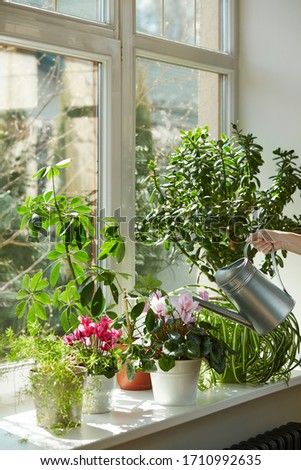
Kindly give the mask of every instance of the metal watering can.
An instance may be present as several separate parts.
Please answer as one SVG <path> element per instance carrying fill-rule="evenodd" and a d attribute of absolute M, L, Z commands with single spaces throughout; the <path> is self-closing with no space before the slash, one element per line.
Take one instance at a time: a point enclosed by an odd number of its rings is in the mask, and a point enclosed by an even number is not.
<path fill-rule="evenodd" d="M 246 244 L 244 250 L 244 257 L 218 270 L 215 274 L 215 279 L 218 286 L 233 302 L 237 307 L 239 312 L 232 311 L 195 296 L 192 297 L 202 306 L 220 315 L 230 319 L 255 331 L 260 335 L 265 335 L 277 327 L 288 315 L 293 309 L 295 302 L 283 286 L 279 273 L 275 258 L 274 251 L 271 252 L 274 269 L 282 288 L 279 287 L 272 282 L 247 259 L 247 252 L 249 244 Z"/>

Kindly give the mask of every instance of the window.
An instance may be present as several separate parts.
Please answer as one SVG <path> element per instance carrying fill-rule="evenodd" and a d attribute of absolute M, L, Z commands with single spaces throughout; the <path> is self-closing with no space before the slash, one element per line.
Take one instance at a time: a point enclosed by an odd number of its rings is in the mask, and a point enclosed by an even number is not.
<path fill-rule="evenodd" d="M 224 45 L 222 41 L 222 37 L 220 25 L 223 17 L 223 9 L 227 4 L 218 0 L 139 0 L 137 3 L 136 18 L 137 32 L 144 33 L 153 36 L 162 37 L 169 40 L 206 48 L 217 50 L 223 50 Z"/>
<path fill-rule="evenodd" d="M 97 152 L 99 139 L 98 132 L 98 83 L 101 72 L 100 66 L 96 63 L 42 51 L 31 51 L 9 46 L 1 46 L 0 53 L 1 70 L 0 75 L 0 121 L 1 143 L 0 157 L 1 177 L 1 240 L 3 247 L 1 251 L 1 278 L 2 300 L 6 313 L 2 318 L 3 326 L 9 326 L 11 319 L 15 320 L 14 302 L 9 296 L 20 288 L 20 274 L 26 272 L 32 276 L 35 272 L 45 268 L 50 244 L 55 243 L 55 234 L 49 234 L 38 242 L 30 240 L 30 235 L 19 231 L 21 216 L 17 216 L 17 208 L 29 193 L 33 197 L 51 188 L 45 187 L 44 180 L 32 180 L 30 176 L 51 162 L 71 158 L 72 162 L 70 169 L 60 181 L 57 190 L 76 195 L 81 194 L 95 204 Z"/>
<path fill-rule="evenodd" d="M 13 3 L 41 9 L 84 19 L 98 21 L 104 23 L 110 23 L 111 12 L 110 9 L 113 3 L 108 0 L 85 0 L 84 2 L 81 0 L 31 0 L 7 0 L 8 3 Z"/>
<path fill-rule="evenodd" d="M 220 131 L 219 124 L 220 82 L 223 77 L 217 73 L 137 57 L 136 68 L 136 193 L 136 219 L 142 217 L 149 209 L 150 194 L 145 190 L 145 179 L 148 174 L 148 164 L 150 160 L 156 160 L 163 172 L 167 162 L 167 157 L 179 143 L 180 135 L 180 130 L 193 129 L 199 125 L 208 125 L 213 136 L 218 136 Z M 136 242 L 136 273 L 142 275 L 151 274 L 166 282 L 171 277 L 170 291 L 175 283 L 186 284 L 176 273 L 179 263 L 171 268 L 171 261 L 163 247 L 159 246 L 151 248 Z M 188 276 L 188 267 L 183 270 L 185 276 Z"/>
<path fill-rule="evenodd" d="M 120 218 L 123 233 L 128 238 L 127 253 L 122 270 L 133 274 L 148 272 L 167 279 L 165 267 L 169 267 L 169 260 L 160 254 L 160 263 L 156 253 L 136 244 L 133 235 L 133 221 L 147 210 L 144 178 L 147 173 L 147 164 L 150 159 L 159 159 L 163 168 L 168 154 L 179 143 L 179 130 L 207 124 L 213 136 L 227 130 L 235 115 L 235 49 L 232 43 L 235 0 L 142 0 L 36 1 L 0 1 L 0 196 L 1 200 L 0 239 L 0 331 L 10 325 L 15 326 L 15 296 L 25 270 L 38 269 L 39 262 L 44 263 L 48 241 L 38 246 L 28 241 L 25 234 L 20 232 L 16 209 L 28 191 L 35 195 L 44 189 L 32 183 L 30 176 L 45 162 L 72 157 L 72 164 L 66 179 L 60 182 L 64 190 L 80 192 L 87 197 L 92 197 L 96 224 L 103 215 Z M 174 287 L 180 269 L 176 266 L 171 276 Z"/>
<path fill-rule="evenodd" d="M 188 0 L 180 1 L 159 0 L 155 1 L 143 0 L 137 3 L 136 19 L 137 45 L 144 45 L 137 51 L 136 63 L 136 219 L 142 217 L 150 208 L 150 195 L 146 190 L 144 181 L 148 174 L 147 166 L 150 160 L 155 160 L 163 172 L 168 160 L 167 158 L 180 141 L 180 130 L 193 129 L 197 126 L 209 126 L 211 137 L 217 137 L 229 126 L 229 119 L 224 116 L 229 107 L 227 99 L 232 77 L 227 69 L 222 67 L 223 60 L 230 57 L 223 53 L 229 48 L 227 23 L 229 2 Z M 181 257 L 173 266 L 167 253 L 161 245 L 152 248 L 136 243 L 136 273 L 144 275 L 150 273 L 162 280 L 165 289 L 171 290 L 186 283 L 196 281 L 196 273 L 189 274 L 187 264 Z"/>

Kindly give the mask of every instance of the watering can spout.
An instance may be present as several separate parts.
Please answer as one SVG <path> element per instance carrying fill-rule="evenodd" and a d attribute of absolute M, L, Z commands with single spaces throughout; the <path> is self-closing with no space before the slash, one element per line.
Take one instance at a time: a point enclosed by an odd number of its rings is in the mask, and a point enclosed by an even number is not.
<path fill-rule="evenodd" d="M 213 312 L 231 320 L 244 326 L 249 328 L 250 329 L 255 330 L 254 326 L 253 326 L 249 320 L 243 317 L 237 312 L 227 309 L 221 306 L 220 306 L 196 296 L 193 296 L 193 300 L 197 302 L 200 306 L 205 308 Z"/>

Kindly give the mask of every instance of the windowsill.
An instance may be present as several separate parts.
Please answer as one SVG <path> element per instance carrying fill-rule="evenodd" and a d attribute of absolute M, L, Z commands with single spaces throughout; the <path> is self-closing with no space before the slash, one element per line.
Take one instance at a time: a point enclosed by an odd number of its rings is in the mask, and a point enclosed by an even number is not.
<path fill-rule="evenodd" d="M 114 410 L 109 413 L 90 415 L 83 415 L 82 425 L 78 428 L 72 430 L 62 437 L 58 437 L 36 425 L 35 420 L 35 412 L 31 401 L 22 404 L 0 405 L 0 449 L 56 449 L 60 450 L 93 448 L 98 449 L 106 449 L 126 445 L 137 439 L 150 436 L 161 431 L 168 432 L 171 428 L 200 419 L 207 418 L 214 414 L 263 397 L 290 389 L 301 385 L 301 370 L 294 370 L 288 385 L 283 381 L 265 385 L 255 386 L 227 384 L 223 384 L 204 392 L 199 392 L 196 407 L 169 407 L 158 405 L 153 401 L 152 391 L 126 391 L 118 389 L 114 390 Z"/>

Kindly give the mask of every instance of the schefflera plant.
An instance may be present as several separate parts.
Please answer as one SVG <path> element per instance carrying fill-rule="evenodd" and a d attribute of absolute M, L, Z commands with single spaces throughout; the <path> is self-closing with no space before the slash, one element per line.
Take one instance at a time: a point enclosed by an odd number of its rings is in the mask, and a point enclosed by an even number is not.
<path fill-rule="evenodd" d="M 103 227 L 101 231 L 104 241 L 99 251 L 98 256 L 94 255 L 99 261 L 93 262 L 93 243 L 95 235 L 91 205 L 81 196 L 69 196 L 57 193 L 55 179 L 61 175 L 61 171 L 71 165 L 70 159 L 42 168 L 31 177 L 50 181 L 50 189 L 34 197 L 27 196 L 23 205 L 18 208 L 18 213 L 23 216 L 20 227 L 22 229 L 28 228 L 30 235 L 29 241 L 37 243 L 46 250 L 40 260 L 45 267 L 32 275 L 24 274 L 22 281 L 22 286 L 17 295 L 18 303 L 16 309 L 17 318 L 26 318 L 26 326 L 29 333 L 34 334 L 38 331 L 41 325 L 49 321 L 53 307 L 60 312 L 60 323 L 66 333 L 78 325 L 78 316 L 88 316 L 97 318 L 107 307 L 104 287 L 108 286 L 112 296 L 113 302 L 118 303 L 118 298 L 121 287 L 117 277 L 119 273 L 101 266 L 99 262 L 110 256 L 120 263 L 125 255 L 125 246 L 119 230 L 119 225 L 114 218 L 103 218 Z M 115 316 L 114 312 L 106 310 L 106 313 Z M 120 273 L 124 277 L 128 276 L 124 273 Z"/>

